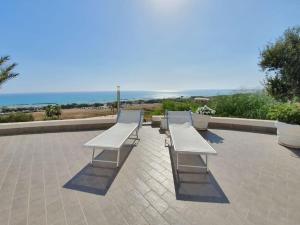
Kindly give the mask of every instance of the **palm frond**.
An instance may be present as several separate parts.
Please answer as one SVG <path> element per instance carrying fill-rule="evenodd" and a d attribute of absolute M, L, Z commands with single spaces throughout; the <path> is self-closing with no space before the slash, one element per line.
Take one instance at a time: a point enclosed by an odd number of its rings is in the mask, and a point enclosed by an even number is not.
<path fill-rule="evenodd" d="M 10 72 L 18 65 L 15 63 L 10 64 L 12 65 L 7 66 L 4 70 L 8 72 Z"/>
<path fill-rule="evenodd" d="M 0 58 L 0 66 L 11 59 L 10 58 L 9 56 L 3 56 L 1 57 Z"/>
<path fill-rule="evenodd" d="M 4 57 L 0 57 L 0 86 L 7 81 L 16 77 L 20 74 L 16 73 L 14 73 L 13 70 L 17 65 L 16 63 L 9 64 L 7 67 L 3 66 L 3 64 L 7 62 L 10 58 L 9 56 L 2 56 Z"/>

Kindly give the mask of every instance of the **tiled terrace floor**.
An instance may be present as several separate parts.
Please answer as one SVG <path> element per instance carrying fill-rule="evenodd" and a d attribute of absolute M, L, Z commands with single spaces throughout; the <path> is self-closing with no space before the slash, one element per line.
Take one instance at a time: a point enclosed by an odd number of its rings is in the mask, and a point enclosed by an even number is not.
<path fill-rule="evenodd" d="M 131 151 L 118 173 L 113 169 L 89 166 L 91 151 L 81 145 L 102 131 L 56 133 L 0 137 L 0 224 L 56 225 L 60 224 L 71 225 L 113 224 L 128 225 L 149 224 L 154 225 L 173 224 L 216 225 L 271 224 L 293 225 L 300 224 L 300 153 L 278 145 L 274 135 L 222 130 L 211 130 L 204 135 L 218 152 L 217 156 L 210 157 L 209 163 L 211 171 L 209 175 L 193 173 L 180 173 L 180 184 L 174 185 L 174 180 L 169 152 L 164 146 L 164 134 L 160 134 L 158 129 L 144 126 L 140 131 L 141 140 Z M 129 144 L 122 151 L 123 160 L 130 149 Z M 112 157 L 111 152 L 105 152 L 98 157 L 108 158 Z M 197 160 L 185 158 L 181 160 Z"/>

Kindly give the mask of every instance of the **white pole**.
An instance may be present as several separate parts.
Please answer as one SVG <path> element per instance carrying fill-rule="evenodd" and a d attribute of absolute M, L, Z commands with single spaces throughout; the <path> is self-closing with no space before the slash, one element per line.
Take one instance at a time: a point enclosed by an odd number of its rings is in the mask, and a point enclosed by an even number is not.
<path fill-rule="evenodd" d="M 119 112 L 120 108 L 120 86 L 117 86 L 117 112 Z"/>

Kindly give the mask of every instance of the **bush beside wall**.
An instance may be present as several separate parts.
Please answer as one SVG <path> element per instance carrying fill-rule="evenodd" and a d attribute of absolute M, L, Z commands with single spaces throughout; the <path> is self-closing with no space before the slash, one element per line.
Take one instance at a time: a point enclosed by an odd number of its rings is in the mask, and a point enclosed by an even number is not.
<path fill-rule="evenodd" d="M 216 112 L 215 116 L 226 117 L 234 117 L 254 119 L 268 119 L 268 113 L 270 109 L 276 102 L 273 98 L 264 94 L 256 93 L 258 94 L 236 94 L 228 96 L 220 96 L 212 97 L 207 106 L 217 111 Z"/>
<path fill-rule="evenodd" d="M 34 119 L 32 115 L 33 114 L 27 113 L 15 112 L 17 113 L 11 113 L 7 115 L 1 115 L 0 118 L 0 123 L 19 122 L 24 122 L 33 121 Z"/>

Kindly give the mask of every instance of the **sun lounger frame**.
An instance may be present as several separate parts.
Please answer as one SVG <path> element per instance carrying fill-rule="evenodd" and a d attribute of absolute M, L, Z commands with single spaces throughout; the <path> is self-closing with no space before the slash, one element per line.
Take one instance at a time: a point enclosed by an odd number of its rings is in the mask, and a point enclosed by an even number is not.
<path fill-rule="evenodd" d="M 115 163 L 117 168 L 118 166 L 119 168 L 120 160 L 120 150 L 123 145 L 124 144 L 126 140 L 130 139 L 139 140 L 138 132 L 139 130 L 140 125 L 138 125 L 138 126 L 129 136 L 124 142 L 121 147 L 115 150 L 110 149 L 112 150 L 110 151 L 117 151 L 117 157 L 116 161 L 104 160 L 95 159 L 95 151 L 98 149 L 106 150 L 101 147 L 93 147 L 92 157 L 91 164 L 94 165 L 94 162 L 111 163 Z"/>
<path fill-rule="evenodd" d="M 91 165 L 94 166 L 94 162 L 111 163 L 117 164 L 116 165 L 116 167 L 119 167 L 120 163 L 120 151 L 124 143 L 129 139 L 139 140 L 139 138 L 138 134 L 139 130 L 142 125 L 143 116 L 143 112 L 144 111 L 140 110 L 140 118 L 136 128 L 131 132 L 121 145 L 119 148 L 113 149 L 108 149 L 112 151 L 117 151 L 117 156 L 116 161 L 104 160 L 96 159 L 95 156 L 95 152 L 97 149 L 106 150 L 108 150 L 103 147 L 101 147 L 93 146 L 92 149 L 93 149 L 92 154 Z M 122 110 L 120 110 L 117 115 L 117 121 L 115 125 L 117 124 L 120 116 L 120 113 L 122 113 Z"/>
<path fill-rule="evenodd" d="M 174 151 L 176 155 L 176 171 L 178 175 L 178 172 L 180 167 L 191 168 L 196 168 L 205 169 L 206 173 L 210 172 L 209 171 L 208 162 L 208 155 L 212 153 L 198 152 L 190 152 L 186 151 L 182 152 L 183 151 L 176 151 L 171 133 L 169 130 L 169 122 L 168 111 L 166 111 L 166 115 L 165 116 L 167 119 L 167 123 L 168 131 L 167 136 L 165 140 L 165 146 L 168 147 L 173 147 Z M 184 164 L 180 164 L 179 161 L 180 155 L 184 155 L 182 154 L 197 155 L 198 155 L 203 162 L 205 166 L 192 165 Z M 192 114 L 191 111 L 189 111 L 191 126 L 193 126 Z M 205 157 L 205 162 L 202 158 L 201 155 L 204 155 Z M 169 142 L 168 144 L 168 140 L 169 138 Z"/>

